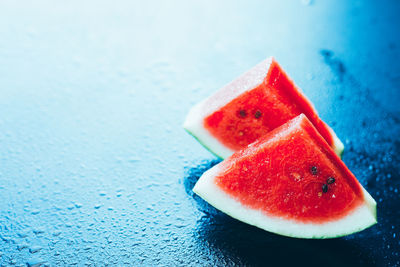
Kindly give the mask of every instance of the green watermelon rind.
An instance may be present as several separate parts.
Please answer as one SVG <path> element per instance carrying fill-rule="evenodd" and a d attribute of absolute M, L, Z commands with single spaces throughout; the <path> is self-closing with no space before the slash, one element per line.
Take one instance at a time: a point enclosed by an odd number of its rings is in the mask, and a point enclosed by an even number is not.
<path fill-rule="evenodd" d="M 214 178 L 219 173 L 219 164 L 205 172 L 196 184 L 193 191 L 202 198 L 217 209 L 238 220 L 276 234 L 289 237 L 309 239 L 325 239 L 336 238 L 356 233 L 361 231 L 377 223 L 376 206 L 376 202 L 365 189 L 361 185 L 364 196 L 364 202 L 353 211 L 344 217 L 337 220 L 330 220 L 325 223 L 303 223 L 288 219 L 271 216 L 269 216 L 261 211 L 250 208 L 243 205 L 232 197 L 227 194 L 214 183 Z"/>
<path fill-rule="evenodd" d="M 218 157 L 224 159 L 231 155 L 234 151 L 225 146 L 204 127 L 204 118 L 208 117 L 210 110 L 207 111 L 207 100 L 211 99 L 215 96 L 213 94 L 206 99 L 195 105 L 189 112 L 184 123 L 183 128 L 208 150 Z M 261 84 L 267 74 L 269 67 L 274 59 L 269 57 L 221 88 L 220 90 L 226 90 L 231 93 L 224 95 L 225 99 L 218 99 L 219 103 L 218 107 L 222 107 L 243 93 L 252 90 Z M 333 130 L 327 125 L 333 139 L 333 149 L 340 158 L 344 150 L 344 146 Z M 312 103 L 305 95 L 300 88 L 296 86 L 297 90 L 301 93 L 312 108 L 316 114 L 318 114 Z M 243 82 L 245 86 L 239 86 Z M 251 76 L 250 80 L 246 77 Z"/>
<path fill-rule="evenodd" d="M 199 139 L 198 139 L 196 135 L 194 134 L 189 130 L 185 128 L 184 128 L 186 132 L 192 136 L 194 138 L 205 148 L 212 153 L 212 154 L 220 159 L 223 159 L 223 157 L 217 154 L 210 148 L 204 143 Z"/>

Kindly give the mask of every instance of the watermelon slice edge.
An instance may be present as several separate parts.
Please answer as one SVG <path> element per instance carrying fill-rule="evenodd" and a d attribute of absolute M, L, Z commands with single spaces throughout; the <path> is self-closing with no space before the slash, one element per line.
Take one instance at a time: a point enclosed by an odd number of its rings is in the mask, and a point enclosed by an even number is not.
<path fill-rule="evenodd" d="M 336 135 L 332 129 L 319 118 L 317 112 L 312 104 L 302 92 L 301 89 L 294 84 L 278 64 L 272 56 L 255 66 L 235 79 L 231 82 L 224 86 L 215 93 L 194 106 L 189 112 L 182 127 L 206 148 L 218 157 L 224 159 L 237 150 L 224 143 L 224 138 L 216 136 L 205 123 L 205 119 L 217 111 L 226 106 L 231 102 L 241 98 L 247 93 L 268 82 L 272 87 L 278 78 L 271 76 L 271 72 L 274 70 L 271 66 L 279 70 L 280 75 L 285 77 L 285 81 L 290 85 L 285 85 L 289 94 L 294 95 L 295 105 L 299 106 L 305 112 L 291 111 L 293 117 L 294 112 L 299 114 L 307 112 L 310 120 L 314 121 L 318 126 L 330 140 L 329 140 L 336 153 L 340 156 L 344 148 L 343 144 Z M 254 129 L 260 126 L 254 125 Z"/>
<path fill-rule="evenodd" d="M 218 185 L 218 177 L 229 168 L 243 168 L 240 162 L 236 162 L 237 158 L 245 158 L 257 152 L 258 146 L 262 146 L 265 141 L 261 140 L 254 143 L 247 148 L 237 152 L 224 161 L 205 172 L 195 185 L 193 191 L 213 206 L 234 218 L 244 222 L 274 233 L 286 236 L 302 238 L 334 238 L 354 233 L 369 227 L 377 222 L 376 215 L 376 202 L 355 178 L 340 159 L 336 156 L 332 150 L 313 127 L 312 127 L 321 140 L 321 144 L 325 149 L 327 148 L 333 162 L 340 169 L 345 169 L 344 174 L 347 177 L 337 177 L 337 181 L 343 181 L 347 179 L 351 182 L 356 183 L 353 187 L 359 200 L 355 206 L 350 203 L 349 206 L 350 210 L 343 209 L 343 216 L 330 218 L 325 214 L 325 220 L 310 221 L 306 221 L 291 217 L 292 213 L 287 216 L 282 216 L 282 214 L 266 213 L 264 210 L 250 206 L 228 192 L 222 187 Z M 304 115 L 301 115 L 287 124 L 291 123 L 298 124 L 304 121 L 308 121 Z M 274 174 L 275 179 L 281 179 Z M 249 180 L 255 180 L 251 176 Z M 278 189 L 277 194 L 282 193 Z M 255 192 L 249 191 L 249 195 Z M 343 196 L 337 195 L 337 199 Z M 279 127 L 283 129 L 286 125 Z M 302 193 L 301 189 L 298 193 Z M 345 190 L 342 194 L 346 194 Z M 295 203 L 300 205 L 303 203 Z M 279 129 L 274 130 L 279 132 Z"/>

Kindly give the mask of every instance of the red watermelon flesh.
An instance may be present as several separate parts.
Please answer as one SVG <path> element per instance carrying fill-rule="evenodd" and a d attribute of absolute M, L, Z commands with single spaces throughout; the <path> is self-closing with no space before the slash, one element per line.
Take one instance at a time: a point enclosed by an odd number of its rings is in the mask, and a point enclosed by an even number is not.
<path fill-rule="evenodd" d="M 270 58 L 262 62 L 223 88 L 194 108 L 189 114 L 184 127 L 208 148 L 220 157 L 224 158 L 253 142 L 265 134 L 302 113 L 306 115 L 331 147 L 339 154 L 343 151 L 343 145 L 329 126 L 323 122 L 310 102 L 274 59 Z"/>
<path fill-rule="evenodd" d="M 328 217 L 332 219 L 337 219 L 345 215 L 362 203 L 363 196 L 360 184 L 343 163 L 331 149 L 315 130 L 311 123 L 302 115 L 301 117 L 268 134 L 256 143 L 243 152 L 235 154 L 227 161 L 222 164 L 227 170 L 216 177 L 215 183 L 227 193 L 239 199 L 241 203 L 254 208 L 262 210 L 266 213 L 302 221 L 322 222 Z M 330 177 L 334 178 L 334 183 L 328 185 L 327 181 Z M 328 189 L 326 193 L 323 192 L 323 185 L 327 185 Z"/>
<path fill-rule="evenodd" d="M 236 218 L 270 231 L 290 236 L 319 238 L 334 237 L 358 231 L 376 223 L 376 203 L 318 132 L 309 120 L 303 114 L 270 132 L 244 149 L 237 152 L 205 173 L 195 186 L 194 191 L 214 206 Z M 329 224 L 333 229 L 325 227 Z M 252 212 L 258 212 L 255 216 Z M 338 225 L 340 229 L 335 230 Z"/>

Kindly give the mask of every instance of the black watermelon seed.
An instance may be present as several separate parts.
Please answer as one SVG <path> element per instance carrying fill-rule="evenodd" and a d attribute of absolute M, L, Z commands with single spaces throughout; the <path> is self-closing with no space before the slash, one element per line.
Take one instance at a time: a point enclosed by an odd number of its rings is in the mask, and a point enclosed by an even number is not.
<path fill-rule="evenodd" d="M 256 119 L 260 118 L 262 114 L 260 110 L 257 110 L 254 115 Z"/>
<path fill-rule="evenodd" d="M 328 187 L 327 184 L 323 184 L 322 187 L 322 192 L 325 193 L 328 191 Z"/>
<path fill-rule="evenodd" d="M 247 116 L 247 112 L 244 110 L 240 110 L 239 112 L 239 116 L 243 118 Z"/>
<path fill-rule="evenodd" d="M 335 178 L 333 177 L 329 177 L 327 180 L 327 184 L 333 184 L 335 182 Z"/>
<path fill-rule="evenodd" d="M 317 175 L 318 171 L 318 168 L 316 166 L 312 166 L 310 169 L 310 170 L 313 175 Z"/>

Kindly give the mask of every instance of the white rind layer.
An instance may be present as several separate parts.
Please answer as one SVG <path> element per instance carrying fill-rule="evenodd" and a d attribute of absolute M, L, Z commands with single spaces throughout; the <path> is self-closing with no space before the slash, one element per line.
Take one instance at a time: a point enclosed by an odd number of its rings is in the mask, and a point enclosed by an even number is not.
<path fill-rule="evenodd" d="M 253 89 L 259 86 L 264 80 L 268 72 L 273 59 L 271 56 L 241 75 L 237 78 L 220 89 L 219 92 L 226 92 L 219 95 L 217 101 L 212 101 L 213 105 L 212 107 L 206 105 L 211 102 L 208 100 L 217 96 L 215 94 L 195 105 L 189 112 L 182 127 L 199 141 L 204 146 L 210 151 L 220 158 L 224 159 L 232 155 L 235 151 L 225 146 L 207 130 L 204 128 L 204 119 L 215 111 L 224 106 L 245 92 Z M 340 156 L 344 150 L 344 146 L 333 130 L 328 127 L 334 142 L 333 148 L 336 154 Z M 301 89 L 296 86 L 297 90 L 302 93 L 308 103 L 317 115 L 317 112 L 312 104 L 304 94 Z"/>
<path fill-rule="evenodd" d="M 234 151 L 223 145 L 219 140 L 214 137 L 207 131 L 203 125 L 204 116 L 204 112 L 202 110 L 202 106 L 205 101 L 202 101 L 193 107 L 188 114 L 184 123 L 183 128 L 199 141 L 199 142 L 218 157 L 223 159 L 228 157 L 234 153 Z"/>
<path fill-rule="evenodd" d="M 219 173 L 220 169 L 218 164 L 203 174 L 194 187 L 193 191 L 214 207 L 235 218 L 241 221 L 273 233 L 286 236 L 300 238 L 334 238 L 354 233 L 362 230 L 376 223 L 376 202 L 363 187 L 364 198 L 365 202 L 349 214 L 342 218 L 335 221 L 331 221 L 324 223 L 303 223 L 278 217 L 268 216 L 260 210 L 252 209 L 243 205 L 220 189 L 214 182 L 215 176 Z"/>

